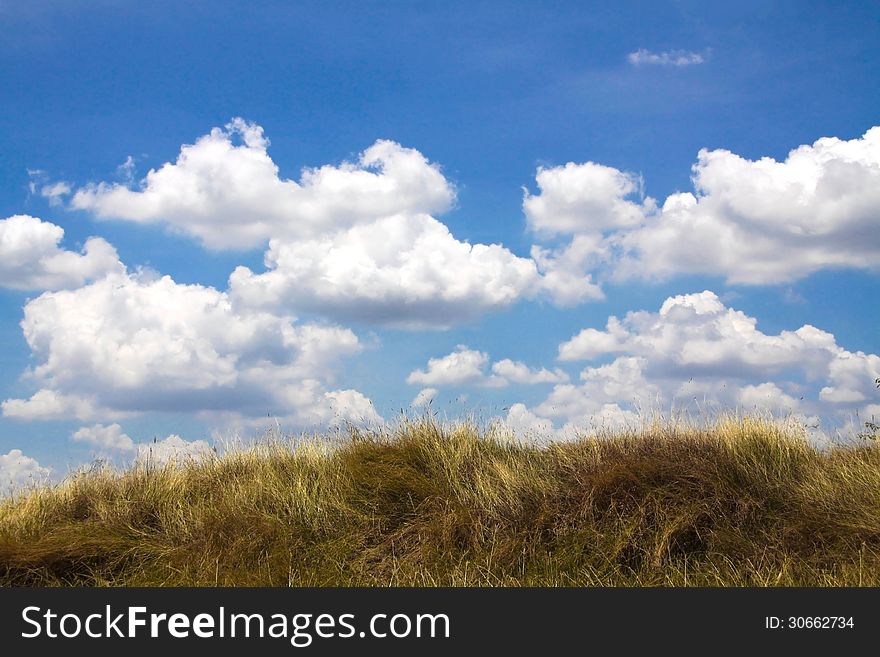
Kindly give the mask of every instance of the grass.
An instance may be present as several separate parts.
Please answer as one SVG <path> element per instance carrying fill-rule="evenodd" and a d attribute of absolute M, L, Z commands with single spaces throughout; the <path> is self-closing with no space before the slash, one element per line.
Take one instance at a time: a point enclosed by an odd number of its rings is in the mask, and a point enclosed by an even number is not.
<path fill-rule="evenodd" d="M 79 473 L 56 486 L 23 491 L 0 502 L 0 585 L 209 586 L 876 586 L 880 585 L 880 449 L 870 444 L 818 450 L 794 429 L 748 417 L 703 427 L 667 425 L 539 447 L 515 442 L 490 429 L 415 420 L 383 435 L 356 433 L 339 443 L 277 441 L 195 462 L 159 467 L 141 463 L 121 472 L 100 469 Z"/>

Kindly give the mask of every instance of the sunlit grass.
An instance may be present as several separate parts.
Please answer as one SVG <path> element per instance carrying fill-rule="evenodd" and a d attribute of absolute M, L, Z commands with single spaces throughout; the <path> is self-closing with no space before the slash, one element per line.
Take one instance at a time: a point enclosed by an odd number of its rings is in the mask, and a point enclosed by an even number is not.
<path fill-rule="evenodd" d="M 21 492 L 0 502 L 0 581 L 3 585 L 476 586 L 798 586 L 880 585 L 880 450 L 871 444 L 816 449 L 796 428 L 757 418 L 722 420 L 707 428 L 671 422 L 541 447 L 517 442 L 496 429 L 413 420 L 388 433 L 354 432 L 344 440 L 273 441 L 195 461 L 161 466 L 140 463 L 122 472 L 99 468 L 72 476 L 59 485 Z"/>

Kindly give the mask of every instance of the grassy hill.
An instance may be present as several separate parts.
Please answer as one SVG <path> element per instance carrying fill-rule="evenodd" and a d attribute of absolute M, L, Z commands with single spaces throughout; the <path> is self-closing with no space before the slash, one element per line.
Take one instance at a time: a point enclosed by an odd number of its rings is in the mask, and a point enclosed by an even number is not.
<path fill-rule="evenodd" d="M 721 422 L 709 428 L 659 427 L 543 447 L 526 446 L 469 426 L 444 426 L 428 421 L 408 423 L 389 435 L 354 434 L 339 444 L 276 442 L 198 462 L 159 467 L 141 464 L 122 472 L 99 470 L 72 476 L 60 485 L 21 493 L 0 503 L 0 585 L 14 585 L 333 585 L 610 586 L 631 585 L 792 586 L 880 585 L 880 449 L 870 444 L 817 451 L 797 431 L 755 419 Z"/>

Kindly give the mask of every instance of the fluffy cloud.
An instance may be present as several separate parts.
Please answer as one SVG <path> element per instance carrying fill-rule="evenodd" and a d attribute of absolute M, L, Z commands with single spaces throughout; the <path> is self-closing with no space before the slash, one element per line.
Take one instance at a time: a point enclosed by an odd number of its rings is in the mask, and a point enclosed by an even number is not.
<path fill-rule="evenodd" d="M 580 247 L 580 264 L 567 270 L 587 272 L 603 266 L 619 279 L 668 277 L 677 274 L 717 274 L 736 284 L 776 284 L 789 282 L 826 268 L 852 268 L 877 271 L 880 260 L 880 158 L 880 126 L 853 140 L 825 138 L 792 150 L 782 163 L 766 156 L 754 162 L 726 150 L 701 150 L 693 170 L 694 191 L 671 194 L 658 211 L 653 199 L 632 199 L 640 187 L 636 176 L 589 162 L 538 170 L 539 195 L 526 195 L 523 206 L 529 225 L 539 231 L 588 237 L 590 241 Z"/>
<path fill-rule="evenodd" d="M 493 375 L 500 377 L 511 383 L 521 384 L 557 383 L 567 381 L 568 377 L 562 370 L 558 369 L 552 371 L 542 368 L 539 370 L 532 369 L 523 363 L 508 359 L 504 359 L 493 363 L 491 370 Z"/>
<path fill-rule="evenodd" d="M 478 385 L 485 382 L 485 369 L 490 357 L 484 352 L 469 349 L 464 345 L 458 345 L 455 351 L 443 357 L 429 359 L 426 370 L 416 370 L 410 373 L 407 378 L 407 383 L 426 385 Z"/>
<path fill-rule="evenodd" d="M 0 285 L 17 290 L 37 290 L 70 288 L 82 285 L 85 281 L 99 278 L 108 273 L 124 271 L 123 267 L 113 246 L 100 237 L 92 237 L 86 241 L 80 254 L 58 248 L 65 233 L 61 227 L 28 215 L 16 215 L 0 220 Z"/>
<path fill-rule="evenodd" d="M 489 357 L 487 353 L 469 349 L 464 345 L 458 345 L 455 351 L 443 357 L 429 359 L 426 370 L 414 370 L 407 378 L 407 383 L 427 385 L 476 385 L 490 387 L 503 387 L 511 383 L 520 384 L 554 383 L 568 380 L 567 374 L 558 369 L 552 372 L 546 369 L 534 370 L 523 363 L 506 359 L 493 363 L 488 372 Z"/>
<path fill-rule="evenodd" d="M 620 241 L 630 255 L 619 268 L 623 275 L 650 276 L 677 273 L 708 273 L 725 275 L 730 283 L 760 284 L 792 281 L 824 268 L 844 267 L 877 270 L 880 259 L 880 237 L 876 228 L 880 217 L 880 128 L 872 128 L 862 138 L 845 141 L 827 137 L 793 150 L 782 163 L 767 157 L 753 162 L 725 150 L 701 151 L 693 170 L 696 193 L 674 194 L 667 199 L 660 214 Z"/>
<path fill-rule="evenodd" d="M 536 264 L 541 275 L 540 288 L 557 306 L 566 307 L 577 305 L 586 301 L 604 299 L 604 293 L 588 271 L 598 266 L 605 255 L 605 249 L 600 235 L 576 235 L 566 247 L 554 249 L 534 245 L 531 249 L 531 255 Z"/>
<path fill-rule="evenodd" d="M 187 441 L 174 433 L 161 440 L 156 439 L 146 442 L 135 442 L 124 432 L 119 424 L 115 423 L 110 425 L 97 424 L 79 429 L 70 436 L 73 441 L 87 443 L 96 449 L 101 456 L 109 458 L 133 456 L 135 462 L 157 465 L 163 465 L 173 461 L 177 462 L 202 459 L 212 454 L 213 450 L 206 440 Z"/>
<path fill-rule="evenodd" d="M 645 359 L 633 357 L 621 357 L 609 364 L 593 368 L 586 368 L 581 374 L 582 383 L 578 385 L 568 383 L 555 386 L 547 399 L 536 407 L 536 412 L 539 416 L 565 419 L 571 427 L 590 428 L 616 426 L 633 422 L 638 418 L 638 410 L 650 409 L 661 395 L 658 386 L 646 380 L 643 371 L 646 364 Z"/>
<path fill-rule="evenodd" d="M 24 306 L 23 333 L 38 363 L 27 376 L 43 387 L 29 400 L 5 400 L 3 415 L 23 419 L 70 417 L 100 421 L 148 411 L 172 411 L 214 413 L 234 412 L 246 417 L 265 417 L 267 413 L 280 415 L 301 426 L 377 418 L 368 400 L 355 390 L 326 390 L 341 359 L 358 352 L 362 346 L 350 329 L 314 324 L 296 324 L 292 317 L 237 309 L 226 294 L 209 287 L 177 284 L 170 278 L 115 274 L 76 290 L 45 293 Z"/>
<path fill-rule="evenodd" d="M 832 403 L 849 404 L 860 404 L 876 397 L 876 391 L 871 383 L 880 377 L 880 356 L 874 354 L 854 353 L 841 350 L 831 362 L 829 368 L 828 385 L 822 388 L 820 392 L 820 398 L 824 401 Z"/>
<path fill-rule="evenodd" d="M 779 414 L 797 411 L 801 405 L 799 399 L 787 394 L 773 382 L 766 382 L 758 385 L 748 385 L 741 388 L 738 393 L 737 400 L 740 407 L 746 410 L 753 409 L 764 409 Z"/>
<path fill-rule="evenodd" d="M 532 247 L 531 254 L 542 276 L 539 286 L 557 305 L 565 307 L 604 297 L 601 287 L 594 281 L 591 272 L 599 267 L 611 255 L 605 238 L 608 232 L 640 226 L 647 214 L 656 210 L 653 198 L 641 198 L 642 182 L 640 178 L 597 163 L 589 162 L 582 164 L 569 163 L 561 167 L 539 168 L 536 177 L 539 193 L 524 192 L 523 209 L 530 229 L 545 239 L 560 235 L 572 235 L 572 240 L 563 247 L 553 249 L 537 245 Z"/>
<path fill-rule="evenodd" d="M 724 305 L 712 291 L 669 297 L 662 305 L 658 314 L 642 311 L 628 313 L 622 321 L 615 317 L 610 318 L 604 331 L 585 329 L 559 347 L 560 360 L 587 360 L 603 354 L 624 353 L 650 359 L 651 372 L 666 375 L 705 375 L 739 377 L 775 374 L 794 369 L 802 372 L 811 379 L 829 375 L 832 361 L 850 353 L 837 346 L 833 335 L 809 325 L 775 335 L 768 335 L 758 330 L 756 319 Z"/>
<path fill-rule="evenodd" d="M 419 408 L 427 405 L 436 397 L 439 392 L 437 388 L 427 387 L 424 388 L 415 396 L 410 405 L 413 408 Z"/>
<path fill-rule="evenodd" d="M 566 361 L 589 360 L 612 356 L 611 362 L 587 367 L 580 373 L 580 384 L 563 383 L 556 385 L 546 399 L 530 411 L 538 418 L 557 418 L 572 429 L 631 423 L 642 417 L 696 401 L 699 408 L 711 407 L 767 410 L 780 415 L 792 414 L 810 424 L 818 422 L 818 417 L 837 418 L 841 424 L 855 415 L 868 416 L 876 393 L 873 382 L 880 374 L 880 356 L 849 351 L 838 345 L 833 335 L 808 325 L 773 335 L 760 331 L 754 318 L 724 305 L 712 291 L 669 297 L 657 312 L 630 312 L 622 319 L 609 317 L 605 330 L 586 328 L 559 346 L 559 358 Z"/>
<path fill-rule="evenodd" d="M 178 463 L 203 459 L 211 455 L 213 451 L 207 441 L 203 440 L 187 441 L 177 435 L 173 434 L 164 439 L 146 443 L 138 443 L 136 447 L 137 461 L 154 465 L 164 465 L 170 462 Z"/>
<path fill-rule="evenodd" d="M 272 240 L 265 257 L 267 272 L 258 275 L 245 267 L 238 267 L 230 277 L 230 293 L 239 303 L 258 308 L 283 308 L 307 310 L 346 320 L 354 319 L 412 328 L 449 326 L 507 306 L 537 289 L 539 275 L 534 261 L 516 256 L 500 245 L 469 244 L 455 239 L 444 224 L 426 214 L 390 216 L 317 239 L 300 241 Z"/>
<path fill-rule="evenodd" d="M 42 466 L 34 459 L 23 454 L 20 449 L 12 449 L 6 454 L 0 454 L 0 486 L 14 488 L 44 481 L 49 477 L 51 470 Z"/>
<path fill-rule="evenodd" d="M 695 65 L 704 63 L 705 59 L 703 55 L 699 53 L 681 50 L 655 52 L 645 49 L 640 49 L 627 55 L 628 61 L 635 66 L 646 65 L 670 66 L 679 67 Z"/>
<path fill-rule="evenodd" d="M 531 442 L 542 442 L 556 435 L 552 420 L 540 417 L 533 413 L 522 403 L 515 403 L 510 406 L 504 424 L 508 430 L 521 439 Z"/>
<path fill-rule="evenodd" d="M 166 224 L 174 230 L 195 236 L 211 249 L 239 249 L 259 246 L 271 237 L 310 238 L 394 214 L 420 212 L 443 212 L 454 200 L 454 190 L 436 166 L 429 163 L 420 152 L 389 141 L 378 141 L 362 153 L 357 162 L 303 170 L 300 182 L 280 178 L 278 168 L 266 151 L 269 143 L 258 125 L 236 118 L 222 129 L 216 128 L 190 145 L 183 145 L 176 161 L 150 171 L 135 190 L 119 184 L 99 183 L 78 190 L 73 197 L 72 207 L 92 211 L 97 217 Z"/>
<path fill-rule="evenodd" d="M 192 144 L 183 146 L 176 161 L 149 172 L 136 190 L 120 184 L 98 183 L 79 189 L 72 198 L 72 207 L 91 211 L 99 217 L 164 223 L 173 230 L 195 236 L 208 248 L 254 248 L 269 242 L 263 273 L 239 266 L 230 278 L 230 291 L 237 303 L 278 312 L 314 312 L 341 320 L 359 320 L 409 328 L 444 327 L 508 306 L 522 297 L 532 297 L 540 291 L 540 275 L 532 259 L 518 257 L 499 244 L 471 244 L 456 239 L 434 215 L 448 210 L 456 200 L 454 186 L 419 152 L 390 141 L 377 141 L 355 161 L 303 170 L 299 182 L 280 178 L 278 168 L 267 152 L 268 142 L 259 126 L 236 118 L 223 129 L 216 128 Z"/>
<path fill-rule="evenodd" d="M 28 399 L 7 399 L 0 404 L 0 408 L 5 417 L 26 421 L 31 420 L 61 420 L 73 418 L 82 421 L 92 421 L 100 418 L 107 420 L 120 419 L 131 415 L 129 413 L 96 407 L 94 401 L 76 394 L 66 394 L 55 390 L 43 388 L 37 391 Z"/>
<path fill-rule="evenodd" d="M 639 226 L 643 222 L 645 214 L 654 210 L 654 200 L 636 198 L 642 190 L 642 181 L 633 174 L 622 172 L 614 168 L 591 162 L 580 164 L 570 162 L 563 166 L 548 168 L 539 168 L 535 178 L 540 192 L 534 196 L 526 190 L 524 194 L 523 207 L 529 227 L 538 232 L 551 235 L 560 234 L 600 234 L 605 230 Z"/>
<path fill-rule="evenodd" d="M 63 198 L 71 193 L 72 189 L 68 183 L 62 181 L 45 185 L 40 188 L 40 195 L 48 200 L 50 205 L 56 206 L 61 204 Z"/>
<path fill-rule="evenodd" d="M 96 424 L 90 427 L 83 427 L 74 432 L 71 436 L 72 441 L 87 443 L 102 452 L 128 452 L 136 450 L 134 442 L 128 435 L 123 432 L 119 424 L 115 423 L 110 425 Z"/>

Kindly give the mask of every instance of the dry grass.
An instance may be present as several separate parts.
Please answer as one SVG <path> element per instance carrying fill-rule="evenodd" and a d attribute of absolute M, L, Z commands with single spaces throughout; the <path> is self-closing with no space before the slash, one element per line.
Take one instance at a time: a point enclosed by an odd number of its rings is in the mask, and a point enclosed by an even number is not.
<path fill-rule="evenodd" d="M 390 435 L 357 434 L 335 447 L 318 441 L 296 447 L 281 441 L 195 463 L 82 473 L 55 487 L 34 490 L 0 502 L 0 585 L 179 586 L 183 585 L 616 586 L 798 586 L 880 586 L 880 449 L 869 445 L 816 450 L 792 429 L 749 418 L 704 428 L 665 426 L 542 447 L 521 445 L 493 432 L 423 421 L 407 423 Z"/>

